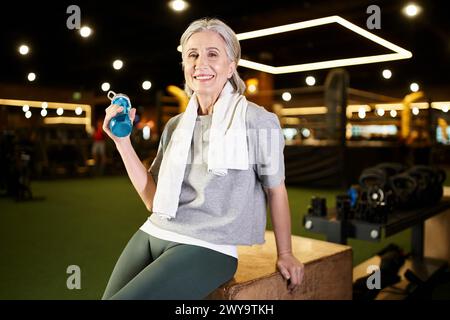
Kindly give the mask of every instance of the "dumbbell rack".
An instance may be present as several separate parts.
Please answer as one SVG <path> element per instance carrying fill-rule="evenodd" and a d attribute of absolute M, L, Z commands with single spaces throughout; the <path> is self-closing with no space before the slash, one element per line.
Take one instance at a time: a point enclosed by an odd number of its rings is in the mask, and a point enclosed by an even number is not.
<path fill-rule="evenodd" d="M 328 241 L 343 244 L 347 244 L 347 239 L 350 238 L 375 242 L 404 230 L 408 228 L 412 228 L 411 240 L 411 255 L 405 262 L 399 273 L 402 280 L 393 287 L 387 287 L 378 294 L 377 299 L 405 299 L 410 295 L 414 295 L 415 292 L 419 292 L 421 287 L 425 287 L 432 277 L 436 276 L 446 268 L 447 264 L 446 260 L 424 257 L 424 228 L 425 220 L 446 211 L 450 210 L 450 197 L 446 197 L 437 204 L 431 207 L 423 208 L 407 211 L 396 211 L 390 214 L 386 223 L 373 223 L 352 219 L 344 221 L 340 221 L 336 219 L 336 208 L 330 209 L 327 217 L 321 217 L 308 214 L 304 216 L 303 225 L 309 231 L 326 235 Z M 381 257 L 375 256 L 354 267 L 353 272 L 353 277 L 354 281 L 359 278 L 367 275 L 367 266 L 380 265 Z M 411 279 L 407 277 L 407 272 L 411 272 L 422 284 L 410 290 Z M 398 291 L 399 287 L 403 291 L 402 295 L 391 290 Z"/>
<path fill-rule="evenodd" d="M 406 211 L 395 211 L 389 214 L 388 219 L 386 223 L 375 223 L 351 219 L 342 221 L 336 219 L 336 208 L 329 209 L 326 217 L 316 216 L 310 214 L 306 214 L 303 219 L 303 225 L 306 230 L 316 233 L 326 234 L 326 241 L 343 244 L 347 244 L 347 239 L 351 238 L 368 241 L 380 241 L 383 236 L 386 237 L 393 235 L 408 228 L 412 228 L 411 242 L 412 256 L 418 258 L 422 258 L 424 249 L 424 224 L 425 220 L 450 208 L 450 198 L 445 198 L 434 206 Z"/>

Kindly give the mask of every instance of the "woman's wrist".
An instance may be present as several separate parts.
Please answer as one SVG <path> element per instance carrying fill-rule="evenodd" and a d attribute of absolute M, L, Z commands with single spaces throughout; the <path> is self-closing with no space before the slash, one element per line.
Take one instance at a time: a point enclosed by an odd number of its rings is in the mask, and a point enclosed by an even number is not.
<path fill-rule="evenodd" d="M 120 154 L 122 154 L 122 152 L 127 152 L 130 148 L 132 149 L 133 147 L 131 143 L 131 141 L 129 137 L 124 137 L 126 138 L 121 138 L 117 140 L 114 141 L 115 145 L 116 145 L 117 151 L 119 151 Z"/>
<path fill-rule="evenodd" d="M 278 257 L 284 256 L 287 255 L 292 255 L 292 251 L 290 250 L 286 250 L 278 252 Z"/>
<path fill-rule="evenodd" d="M 131 141 L 129 137 L 130 136 L 122 138 L 121 138 L 114 140 L 116 147 L 119 152 L 119 153 L 124 150 L 125 150 L 131 146 Z"/>

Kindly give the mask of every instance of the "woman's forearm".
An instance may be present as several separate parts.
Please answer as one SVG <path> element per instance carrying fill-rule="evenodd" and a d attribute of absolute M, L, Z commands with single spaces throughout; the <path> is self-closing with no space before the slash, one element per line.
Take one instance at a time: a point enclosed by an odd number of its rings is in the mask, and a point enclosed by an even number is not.
<path fill-rule="evenodd" d="M 127 140 L 123 140 L 116 144 L 117 149 L 122 159 L 126 169 L 128 175 L 134 187 L 138 193 L 144 203 L 148 211 L 152 210 L 153 200 L 156 189 L 156 185 L 154 180 L 150 173 L 147 170 L 140 160 L 132 146 L 131 141 Z"/>
<path fill-rule="evenodd" d="M 287 191 L 283 182 L 281 185 L 275 188 L 268 190 L 268 198 L 271 216 L 272 223 L 275 235 L 278 255 L 279 256 L 286 253 L 292 253 L 291 234 L 291 218 L 288 199 Z"/>

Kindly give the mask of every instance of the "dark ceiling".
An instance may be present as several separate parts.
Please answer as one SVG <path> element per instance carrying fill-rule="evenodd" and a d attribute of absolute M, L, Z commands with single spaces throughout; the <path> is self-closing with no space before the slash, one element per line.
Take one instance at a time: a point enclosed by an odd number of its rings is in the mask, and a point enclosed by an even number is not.
<path fill-rule="evenodd" d="M 9 2 L 1 17 L 0 83 L 27 84 L 26 75 L 33 70 L 39 78 L 32 84 L 81 90 L 92 90 L 101 95 L 100 84 L 105 81 L 110 82 L 113 89 L 138 97 L 151 96 L 159 89 L 164 89 L 168 84 L 183 85 L 183 79 L 180 64 L 180 55 L 176 50 L 181 34 L 190 22 L 204 16 L 221 18 L 231 26 L 237 33 L 334 15 L 338 15 L 365 29 L 368 16 L 366 10 L 369 5 L 376 4 L 381 8 L 381 29 L 370 31 L 412 52 L 413 59 L 359 66 L 347 67 L 352 87 L 381 93 L 394 89 L 406 93 L 410 82 L 417 81 L 423 88 L 449 85 L 450 63 L 450 31 L 448 14 L 443 1 L 416 1 L 424 9 L 416 19 L 407 19 L 400 11 L 407 1 L 353 1 L 349 0 L 327 1 L 191 1 L 189 9 L 181 13 L 172 12 L 165 1 L 127 1 L 115 2 L 63 0 L 59 1 Z M 312 29 L 294 32 L 282 36 L 242 42 L 243 56 L 255 59 L 269 58 L 274 65 L 309 62 L 369 54 L 387 53 L 386 49 L 362 39 L 343 28 L 325 26 Z M 304 86 L 305 75 L 315 75 L 318 85 L 323 84 L 327 69 L 309 72 L 275 76 L 275 88 L 282 88 Z M 93 35 L 86 39 L 80 37 L 78 33 L 66 27 L 67 7 L 75 3 L 81 8 L 81 22 L 92 27 L 94 31 Z M 20 56 L 17 50 L 20 43 L 27 43 L 31 49 L 29 56 Z M 112 67 L 112 60 L 120 57 L 124 62 L 124 68 L 116 72 Z M 140 86 L 145 78 L 153 82 L 152 90 L 144 93 Z M 381 70 L 386 67 L 394 72 L 391 80 L 382 79 Z M 252 75 L 253 71 L 245 68 L 239 68 L 243 77 Z"/>

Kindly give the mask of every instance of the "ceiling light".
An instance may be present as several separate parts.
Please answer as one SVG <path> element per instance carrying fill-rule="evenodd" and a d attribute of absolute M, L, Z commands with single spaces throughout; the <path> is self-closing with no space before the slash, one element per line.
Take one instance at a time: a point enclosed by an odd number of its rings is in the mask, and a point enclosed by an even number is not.
<path fill-rule="evenodd" d="M 87 38 L 88 37 L 92 34 L 92 30 L 91 28 L 87 26 L 83 26 L 80 30 L 80 34 L 83 38 Z"/>
<path fill-rule="evenodd" d="M 390 79 L 392 77 L 392 73 L 391 70 L 387 69 L 386 69 L 382 71 L 382 74 L 383 78 L 388 79 Z"/>
<path fill-rule="evenodd" d="M 383 116 L 385 114 L 385 110 L 383 109 L 377 109 L 376 112 L 378 116 Z"/>
<path fill-rule="evenodd" d="M 390 110 L 402 110 L 403 108 L 403 107 L 402 103 L 383 103 L 381 104 L 375 104 L 375 108 L 381 108 L 385 110 L 385 111 Z"/>
<path fill-rule="evenodd" d="M 444 112 L 448 112 L 450 104 L 450 101 L 441 101 L 439 102 L 432 102 L 431 105 L 432 108 L 440 110 Z"/>
<path fill-rule="evenodd" d="M 103 82 L 105 83 L 102 83 L 101 87 L 102 91 L 106 92 L 107 91 L 110 89 L 110 84 L 107 82 Z"/>
<path fill-rule="evenodd" d="M 75 124 L 81 124 L 85 126 L 87 133 L 91 134 L 93 131 L 93 129 L 91 121 L 92 109 L 91 105 L 86 104 L 82 104 L 47 102 L 28 100 L 6 99 L 0 99 L 0 106 L 8 106 L 16 108 L 22 108 L 25 104 L 30 106 L 30 108 L 41 108 L 41 115 L 47 115 L 47 110 L 50 109 L 64 108 L 66 110 L 74 110 L 78 107 L 82 107 L 85 113 L 85 117 L 52 117 L 43 119 L 46 124 L 66 123 Z"/>
<path fill-rule="evenodd" d="M 44 119 L 44 124 L 73 124 L 86 125 L 87 123 L 86 119 L 85 118 L 67 117 L 50 117 Z M 92 132 L 92 130 L 88 130 L 91 132 Z"/>
<path fill-rule="evenodd" d="M 358 117 L 362 119 L 364 119 L 366 117 L 366 113 L 365 109 L 361 108 L 358 112 Z"/>
<path fill-rule="evenodd" d="M 46 109 L 42 109 L 40 113 L 42 117 L 48 116 L 47 115 L 47 110 Z"/>
<path fill-rule="evenodd" d="M 182 0 L 173 0 L 169 2 L 169 6 L 170 6 L 172 10 L 179 12 L 183 11 L 188 8 L 188 4 L 186 1 Z"/>
<path fill-rule="evenodd" d="M 142 83 L 142 88 L 145 90 L 149 90 L 151 88 L 152 84 L 150 81 L 147 80 Z"/>
<path fill-rule="evenodd" d="M 285 101 L 290 101 L 292 97 L 290 93 L 288 92 L 284 92 L 282 95 L 282 99 Z"/>
<path fill-rule="evenodd" d="M 64 109 L 60 107 L 56 109 L 58 110 L 56 111 L 57 115 L 61 116 L 64 112 Z"/>
<path fill-rule="evenodd" d="M 395 117 L 397 116 L 397 111 L 393 109 L 393 110 L 390 111 L 390 116 L 394 118 Z"/>
<path fill-rule="evenodd" d="M 327 107 L 319 106 L 315 107 L 308 107 L 288 108 L 284 108 L 280 110 L 281 115 L 285 117 L 288 116 L 309 115 L 326 114 L 328 111 Z"/>
<path fill-rule="evenodd" d="M 75 114 L 77 115 L 81 115 L 83 111 L 84 110 L 80 107 L 77 107 L 75 110 Z"/>
<path fill-rule="evenodd" d="M 31 82 L 35 80 L 36 78 L 36 74 L 32 72 L 27 75 L 27 79 Z"/>
<path fill-rule="evenodd" d="M 355 25 L 339 16 L 331 16 L 323 18 L 315 19 L 276 27 L 263 29 L 239 34 L 236 35 L 240 41 L 287 32 L 314 27 L 329 24 L 336 23 L 394 52 L 386 54 L 331 60 L 318 62 L 284 66 L 280 66 L 276 67 L 243 59 L 239 60 L 239 65 L 245 67 L 273 74 L 280 74 L 316 70 L 354 65 L 358 65 L 403 59 L 407 59 L 412 57 L 412 53 L 366 30 Z"/>
<path fill-rule="evenodd" d="M 310 137 L 311 132 L 310 131 L 308 128 L 304 128 L 301 130 L 301 134 L 306 138 Z"/>
<path fill-rule="evenodd" d="M 410 17 L 414 17 L 418 15 L 421 11 L 421 9 L 418 5 L 414 4 L 408 4 L 403 8 L 403 12 L 406 16 Z"/>
<path fill-rule="evenodd" d="M 25 114 L 25 116 L 28 120 L 32 115 L 31 111 L 27 111 Z"/>
<path fill-rule="evenodd" d="M 23 112 L 25 112 L 29 111 L 29 105 L 24 105 L 22 108 Z"/>
<path fill-rule="evenodd" d="M 315 82 L 316 84 L 316 79 L 312 76 L 308 76 L 305 81 L 307 82 L 305 83 L 309 86 L 314 86 Z"/>
<path fill-rule="evenodd" d="M 123 61 L 118 59 L 114 61 L 113 64 L 113 68 L 116 70 L 120 70 L 123 66 Z"/>
<path fill-rule="evenodd" d="M 29 52 L 29 47 L 26 45 L 21 45 L 19 48 L 19 53 L 22 55 L 27 55 Z"/>
<path fill-rule="evenodd" d="M 411 83 L 410 86 L 410 90 L 413 92 L 417 92 L 419 89 L 419 85 L 416 83 Z"/>
<path fill-rule="evenodd" d="M 418 115 L 419 113 L 419 108 L 415 107 L 413 109 L 412 107 L 412 112 L 414 115 Z"/>

